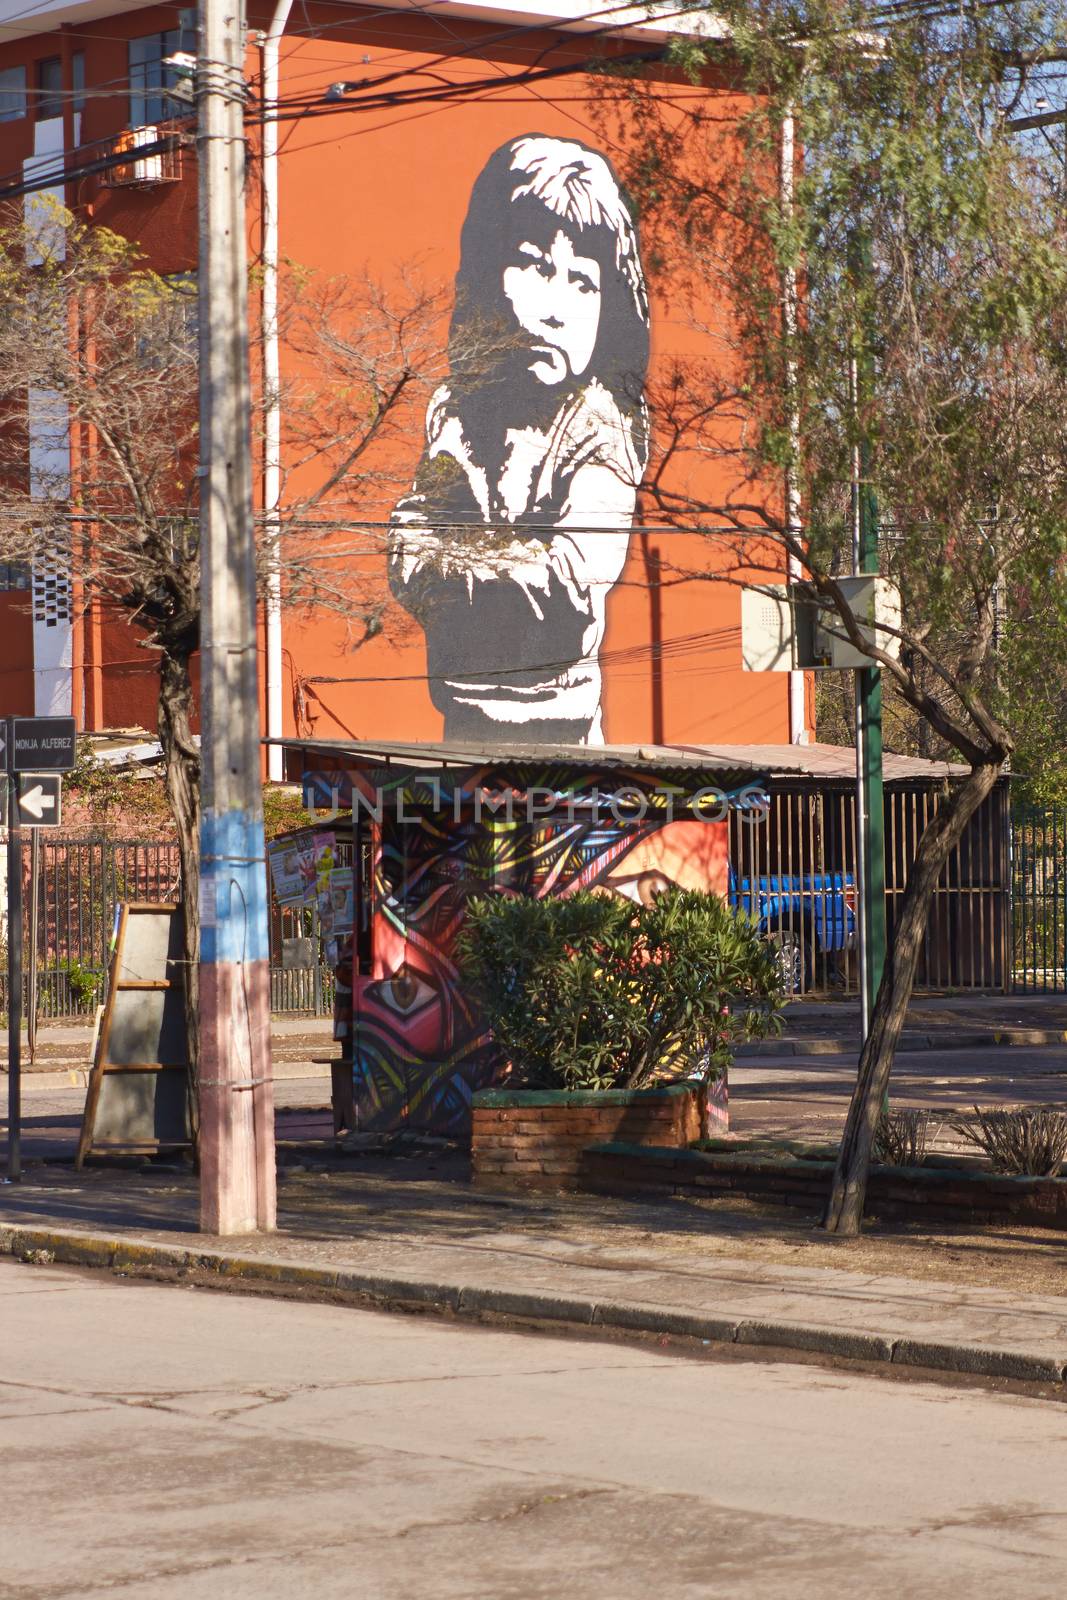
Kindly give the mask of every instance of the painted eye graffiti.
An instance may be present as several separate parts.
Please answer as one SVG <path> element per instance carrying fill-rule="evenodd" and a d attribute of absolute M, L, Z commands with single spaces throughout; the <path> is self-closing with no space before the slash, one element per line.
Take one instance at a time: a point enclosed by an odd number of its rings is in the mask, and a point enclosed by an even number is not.
<path fill-rule="evenodd" d="M 365 993 L 366 997 L 381 1004 L 398 1015 L 406 1018 L 421 1010 L 438 998 L 437 988 L 427 981 L 424 976 L 404 963 L 392 975 L 367 986 Z"/>
<path fill-rule="evenodd" d="M 639 874 L 623 877 L 606 879 L 603 886 L 610 889 L 617 894 L 630 899 L 643 906 L 650 906 L 661 895 L 672 887 L 671 881 L 660 871 L 647 871 Z"/>

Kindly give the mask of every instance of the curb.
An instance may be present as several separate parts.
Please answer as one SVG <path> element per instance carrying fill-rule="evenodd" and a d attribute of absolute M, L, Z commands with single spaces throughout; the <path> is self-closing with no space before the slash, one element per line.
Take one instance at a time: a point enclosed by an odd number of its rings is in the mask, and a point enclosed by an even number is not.
<path fill-rule="evenodd" d="M 372 1309 L 415 1309 L 476 1320 L 489 1315 L 518 1321 L 681 1337 L 699 1342 L 807 1353 L 887 1365 L 1045 1384 L 1067 1384 L 1067 1358 L 968 1344 L 941 1343 L 795 1322 L 672 1311 L 651 1306 L 573 1298 L 555 1294 L 472 1287 L 231 1254 L 220 1249 L 191 1249 L 136 1239 L 124 1240 L 72 1230 L 0 1223 L 0 1254 L 31 1263 L 86 1266 L 137 1277 L 161 1270 L 210 1272 L 222 1279 L 340 1294 Z"/>
<path fill-rule="evenodd" d="M 1067 1042 L 1067 1030 L 1007 1028 L 971 1033 L 904 1033 L 896 1048 L 898 1054 L 934 1050 L 945 1051 L 977 1048 L 1061 1045 Z M 734 1049 L 735 1058 L 761 1057 L 767 1059 L 789 1056 L 839 1056 L 854 1057 L 859 1052 L 859 1040 L 846 1041 L 833 1037 L 813 1037 L 743 1044 Z"/>

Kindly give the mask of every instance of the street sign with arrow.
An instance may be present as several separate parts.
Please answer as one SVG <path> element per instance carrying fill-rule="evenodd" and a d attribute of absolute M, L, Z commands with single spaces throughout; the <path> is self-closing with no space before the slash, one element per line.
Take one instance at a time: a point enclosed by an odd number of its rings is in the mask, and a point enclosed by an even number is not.
<path fill-rule="evenodd" d="M 59 774 L 30 775 L 21 773 L 18 778 L 18 804 L 20 823 L 41 827 L 57 827 L 61 825 L 61 790 L 62 780 Z"/>
<path fill-rule="evenodd" d="M 73 719 L 47 719 L 12 719 L 0 723 L 7 736 L 0 747 L 0 759 L 15 769 L 6 782 L 7 864 L 8 1071 L 7 1076 L 7 1181 L 21 1180 L 21 1040 L 23 977 L 23 874 L 22 827 L 60 827 L 62 777 L 56 768 L 67 769 L 73 765 Z M 20 771 L 20 759 L 32 746 L 42 755 L 42 764 L 54 770 L 41 773 Z M 72 735 L 67 745 L 68 725 Z"/>

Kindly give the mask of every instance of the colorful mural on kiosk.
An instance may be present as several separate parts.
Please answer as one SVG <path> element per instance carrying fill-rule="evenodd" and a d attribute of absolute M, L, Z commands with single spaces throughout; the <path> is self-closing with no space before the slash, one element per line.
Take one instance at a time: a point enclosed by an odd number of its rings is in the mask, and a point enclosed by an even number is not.
<path fill-rule="evenodd" d="M 538 770 L 487 771 L 464 783 L 460 803 L 444 794 L 439 805 L 404 803 L 402 821 L 393 806 L 384 805 L 374 872 L 371 974 L 355 977 L 353 1058 L 355 1109 L 360 1129 L 408 1128 L 461 1136 L 468 1128 L 471 1092 L 497 1079 L 501 1064 L 457 972 L 454 949 L 468 898 L 485 894 L 546 896 L 594 887 L 643 901 L 670 884 L 728 893 L 728 822 L 668 817 L 658 790 L 663 780 L 647 773 L 612 773 L 605 790 L 651 797 L 645 817 L 635 821 L 589 805 L 598 776 L 548 762 Z M 528 821 L 521 800 L 532 789 L 568 797 L 551 815 Z M 474 792 L 510 789 L 520 797 L 512 815 L 473 803 Z"/>

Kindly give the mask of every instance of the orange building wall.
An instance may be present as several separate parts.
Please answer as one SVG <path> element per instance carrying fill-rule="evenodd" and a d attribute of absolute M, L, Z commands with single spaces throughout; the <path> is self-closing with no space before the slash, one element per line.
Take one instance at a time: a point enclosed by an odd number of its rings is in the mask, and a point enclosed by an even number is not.
<path fill-rule="evenodd" d="M 414 269 L 426 285 L 449 288 L 456 273 L 460 231 L 473 182 L 492 150 L 528 131 L 579 140 L 617 158 L 610 138 L 596 126 L 585 79 L 576 76 L 547 87 L 413 112 L 409 109 L 370 114 L 346 108 L 334 115 L 283 124 L 280 201 L 282 257 L 322 273 L 389 280 Z M 725 583 L 685 582 L 657 590 L 649 585 L 649 562 L 707 567 L 708 551 L 691 537 L 668 532 L 632 536 L 623 577 L 610 594 L 603 648 L 603 734 L 606 742 L 771 742 L 789 739 L 788 676 L 743 674 L 740 668 L 740 590 Z M 442 719 L 426 692 L 426 651 L 418 628 L 391 602 L 383 635 L 354 649 L 342 620 L 332 615 L 285 615 L 284 638 L 286 733 L 330 737 L 430 739 L 441 737 Z M 537 33 L 517 44 L 485 45 L 507 26 L 311 4 L 293 17 L 294 31 L 282 42 L 282 98 L 377 72 L 429 68 L 456 80 L 527 65 L 553 44 L 552 61 L 587 56 L 590 46 Z M 196 260 L 195 161 L 188 156 L 184 182 L 145 190 L 113 190 L 90 178 L 71 188 L 68 201 L 142 245 L 148 262 L 162 272 L 190 271 Z M 160 7 L 109 17 L 52 34 L 0 46 L 2 63 L 28 62 L 63 51 L 85 50 L 90 95 L 81 125 L 83 142 L 117 133 L 126 123 L 126 94 L 92 97 L 93 87 L 125 79 L 126 39 L 175 25 L 177 7 Z M 101 684 L 99 724 L 155 726 L 155 674 L 126 623 L 102 620 L 91 633 L 86 670 L 96 666 Z M 694 349 L 688 307 L 673 301 L 670 284 L 652 283 L 652 364 Z M 27 627 L 5 630 L 0 666 L 32 701 Z M 0 169 L 11 172 L 31 151 L 33 118 L 0 125 Z M 249 241 L 253 265 L 260 249 L 258 134 L 250 130 Z M 422 449 L 421 430 L 413 425 L 406 471 L 409 480 Z M 368 503 L 360 514 L 384 519 L 392 506 Z M 257 49 L 247 57 L 250 79 L 260 70 Z M 262 7 L 249 24 L 264 27 L 269 17 Z M 725 484 L 709 482 L 709 497 L 721 493 Z M 439 62 L 446 51 L 467 53 Z"/>
<path fill-rule="evenodd" d="M 32 629 L 29 607 L 29 593 L 23 589 L 0 593 L 0 715 L 32 715 L 34 708 L 34 684 L 32 666 Z"/>
<path fill-rule="evenodd" d="M 510 139 L 532 131 L 583 142 L 618 158 L 595 119 L 588 79 L 565 79 L 555 102 L 551 90 L 412 113 L 363 114 L 349 110 L 283 131 L 280 206 L 282 255 L 320 273 L 362 273 L 384 283 L 414 265 L 425 285 L 451 287 L 459 260 L 459 237 L 472 184 L 492 152 Z M 625 571 L 608 599 L 608 624 L 602 652 L 604 737 L 608 743 L 789 740 L 788 675 L 746 675 L 740 668 L 740 590 L 726 583 L 688 582 L 651 590 L 642 538 L 633 534 Z M 286 620 L 287 669 L 303 680 L 287 687 L 287 732 L 329 737 L 438 739 L 444 724 L 425 687 L 426 653 L 420 634 L 393 604 L 381 636 L 353 649 L 336 619 L 291 617 Z M 399 68 L 429 67 L 445 36 L 428 22 L 404 21 L 397 15 L 331 29 L 329 36 L 283 43 L 282 95 Z M 652 283 L 652 364 L 695 351 L 688 306 L 673 303 L 670 284 Z M 442 67 L 446 76 L 510 70 L 538 55 L 549 41 L 547 33 L 509 51 L 500 49 Z M 710 553 L 700 540 L 668 530 L 645 541 L 667 566 L 707 568 Z M 474 26 L 449 20 L 448 35 L 461 50 L 477 37 Z M 657 603 L 662 654 L 654 660 L 651 642 Z M 417 463 L 422 437 L 413 432 L 409 466 Z M 368 499 L 365 516 L 389 514 Z M 723 482 L 710 482 L 708 497 L 723 493 Z M 588 52 L 588 46 L 567 45 L 574 57 Z"/>

